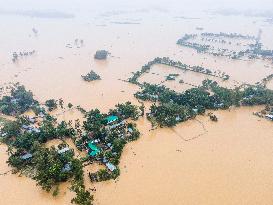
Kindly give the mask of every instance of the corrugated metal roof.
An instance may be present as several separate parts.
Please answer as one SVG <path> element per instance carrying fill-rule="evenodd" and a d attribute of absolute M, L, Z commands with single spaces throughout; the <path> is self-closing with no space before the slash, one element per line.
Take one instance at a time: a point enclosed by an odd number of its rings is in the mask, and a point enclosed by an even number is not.
<path fill-rule="evenodd" d="M 25 160 L 31 158 L 32 158 L 32 154 L 28 153 L 26 154 L 25 154 L 19 157 L 22 159 Z"/>
<path fill-rule="evenodd" d="M 117 167 L 112 164 L 108 162 L 107 164 L 106 162 L 106 166 L 110 171 L 114 171 L 116 168 Z"/>

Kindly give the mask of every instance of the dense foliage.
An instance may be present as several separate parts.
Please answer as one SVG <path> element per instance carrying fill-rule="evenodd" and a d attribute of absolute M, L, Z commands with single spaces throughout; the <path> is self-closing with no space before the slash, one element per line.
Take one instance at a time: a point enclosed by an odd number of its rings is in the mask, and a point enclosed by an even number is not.
<path fill-rule="evenodd" d="M 273 105 L 273 91 L 269 90 L 262 86 L 250 86 L 244 89 L 234 88 L 236 89 L 230 89 L 219 86 L 215 81 L 205 80 L 201 87 L 189 89 L 182 93 L 178 93 L 169 89 L 164 86 L 154 85 L 144 83 L 142 90 L 137 92 L 135 95 L 139 100 L 147 100 L 157 102 L 157 104 L 152 105 L 148 114 L 148 118 L 153 124 L 157 124 L 161 126 L 173 126 L 180 122 L 194 117 L 198 114 L 202 114 L 208 109 L 226 109 L 232 106 L 249 105 Z"/>
<path fill-rule="evenodd" d="M 97 80 L 101 80 L 101 77 L 96 73 L 92 70 L 90 72 L 85 75 L 80 76 L 83 78 L 84 82 L 85 81 L 89 82 Z"/>
<path fill-rule="evenodd" d="M 46 106 L 47 106 L 49 111 L 52 111 L 57 108 L 57 101 L 53 99 L 48 99 L 50 100 L 46 100 L 45 105 Z"/>
<path fill-rule="evenodd" d="M 110 110 L 109 114 L 113 114 L 125 119 L 131 118 L 135 120 L 137 120 L 140 115 L 140 111 L 138 106 L 134 105 L 130 102 L 129 101 L 122 104 L 118 104 L 114 107 L 116 107 L 116 109 Z"/>
<path fill-rule="evenodd" d="M 20 85 L 16 85 L 16 87 L 11 90 L 11 95 L 9 96 L 4 96 L 0 101 L 0 112 L 7 115 L 18 115 L 23 113 L 29 109 L 36 104 L 38 104 L 38 102 L 33 99 L 33 95 L 32 92 L 26 90 L 24 86 Z"/>

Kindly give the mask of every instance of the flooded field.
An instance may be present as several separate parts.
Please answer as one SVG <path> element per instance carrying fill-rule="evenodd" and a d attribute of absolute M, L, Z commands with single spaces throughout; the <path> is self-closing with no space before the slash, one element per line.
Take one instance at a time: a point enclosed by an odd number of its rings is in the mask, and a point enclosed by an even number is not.
<path fill-rule="evenodd" d="M 261 40 L 266 48 L 273 49 L 272 33 L 273 26 L 265 23 L 260 18 L 237 16 L 214 16 L 202 11 L 192 13 L 179 9 L 170 10 L 155 6 L 147 8 L 124 7 L 120 10 L 112 4 L 102 8 L 94 3 L 92 6 L 85 0 L 82 6 L 74 6 L 61 0 L 57 5 L 66 5 L 57 10 L 52 10 L 51 4 L 43 3 L 47 11 L 30 9 L 27 5 L 17 4 L 19 9 L 0 7 L 0 28 L 2 32 L 0 40 L 0 88 L 0 96 L 8 93 L 5 88 L 11 84 L 18 82 L 34 93 L 34 98 L 43 103 L 48 99 L 63 99 L 65 104 L 79 105 L 88 110 L 97 108 L 106 113 L 118 103 L 129 101 L 135 104 L 139 104 L 133 94 L 141 88 L 124 81 L 137 71 L 147 62 L 157 57 L 167 57 L 191 65 L 202 66 L 214 71 L 219 70 L 230 75 L 230 79 L 224 82 L 220 79 L 163 65 L 154 65 L 151 70 L 140 78 L 140 82 L 162 84 L 178 92 L 200 85 L 207 78 L 215 80 L 225 87 L 232 88 L 243 83 L 254 84 L 273 73 L 273 62 L 261 60 L 235 60 L 198 53 L 194 50 L 176 45 L 176 41 L 187 33 L 196 33 L 196 27 L 203 27 L 205 32 L 235 32 L 247 35 L 257 35 L 259 28 L 263 30 Z M 268 205 L 273 203 L 273 133 L 272 122 L 256 117 L 252 113 L 261 110 L 261 107 L 247 107 L 215 112 L 219 119 L 217 123 L 210 121 L 208 116 L 201 116 L 172 128 L 162 128 L 151 131 L 150 122 L 144 117 L 136 122 L 141 132 L 140 139 L 127 145 L 122 155 L 120 164 L 121 174 L 118 179 L 99 183 L 91 183 L 86 173 L 100 169 L 98 164 L 85 166 L 85 185 L 94 190 L 95 205 L 147 204 L 151 205 L 170 204 L 228 204 L 261 204 Z M 24 205 L 58 205 L 69 204 L 74 195 L 68 188 L 68 183 L 61 184 L 59 196 L 55 197 L 37 187 L 35 181 L 25 177 L 11 174 L 11 168 L 6 163 L 8 158 L 5 145 L 0 145 L 0 186 L 1 205 L 19 204 Z M 83 119 L 83 115 L 75 109 L 65 111 L 59 109 L 50 113 L 61 121 Z M 102 81 L 84 82 L 80 76 L 89 72 L 93 70 L 101 76 Z M 94 53 L 102 48 L 111 53 L 106 61 L 94 60 Z M 12 62 L 13 52 L 23 52 L 36 50 L 34 55 L 19 58 L 17 62 Z M 166 76 L 172 73 L 179 74 L 175 81 L 165 81 Z M 58 144 L 58 139 L 46 143 L 48 147 Z M 273 89 L 273 80 L 267 84 L 268 89 Z M 75 150 L 77 149 L 72 141 L 66 141 Z M 82 44 L 75 43 L 82 39 Z"/>
<path fill-rule="evenodd" d="M 229 81 L 225 81 L 220 78 L 212 76 L 209 76 L 205 74 L 182 70 L 174 67 L 163 65 L 154 65 L 151 70 L 147 73 L 140 77 L 139 82 L 142 83 L 147 82 L 145 83 L 156 84 L 164 85 L 167 87 L 178 92 L 182 92 L 188 89 L 195 87 L 197 87 L 202 84 L 202 81 L 209 79 L 215 81 L 219 83 L 219 85 L 230 88 L 234 88 L 237 84 L 237 86 L 243 84 L 231 79 Z M 178 74 L 178 76 L 174 78 L 176 79 L 174 80 L 166 80 L 166 77 L 170 74 Z"/>

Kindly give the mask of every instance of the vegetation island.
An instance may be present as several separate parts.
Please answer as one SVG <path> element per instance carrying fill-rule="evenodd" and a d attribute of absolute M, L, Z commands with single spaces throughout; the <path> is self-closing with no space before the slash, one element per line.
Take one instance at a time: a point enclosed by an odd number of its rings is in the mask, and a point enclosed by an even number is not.
<path fill-rule="evenodd" d="M 13 52 L 12 57 L 12 59 L 13 63 L 17 62 L 20 58 L 34 55 L 36 52 L 37 51 L 33 50 L 31 51 L 16 52 Z"/>
<path fill-rule="evenodd" d="M 85 75 L 83 75 L 81 76 L 83 80 L 89 82 L 97 80 L 101 80 L 101 77 L 96 73 L 92 70 L 90 72 Z"/>
<path fill-rule="evenodd" d="M 195 118 L 199 114 L 204 114 L 206 110 L 228 109 L 232 106 L 242 106 L 265 105 L 268 107 L 268 111 L 264 117 L 271 118 L 273 107 L 273 91 L 268 89 L 263 86 L 248 86 L 244 88 L 240 88 L 230 89 L 219 86 L 216 81 L 208 80 L 204 80 L 202 85 L 196 88 L 189 89 L 181 93 L 176 92 L 162 85 L 155 85 L 144 83 L 141 87 L 141 91 L 136 92 L 134 96 L 140 100 L 155 102 L 150 108 L 150 112 L 146 115 L 154 127 L 156 126 L 165 127 L 163 126 L 171 127 L 181 122 Z M 213 121 L 217 121 L 214 116 L 209 116 Z"/>

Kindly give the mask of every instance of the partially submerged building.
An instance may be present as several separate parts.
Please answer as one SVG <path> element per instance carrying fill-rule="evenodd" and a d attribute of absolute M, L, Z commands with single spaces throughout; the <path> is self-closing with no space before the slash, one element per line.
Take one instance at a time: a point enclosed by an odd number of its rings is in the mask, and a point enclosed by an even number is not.
<path fill-rule="evenodd" d="M 22 125 L 22 129 L 23 129 L 28 132 L 31 133 L 33 132 L 40 133 L 40 129 L 35 127 L 36 126 L 30 125 Z"/>
<path fill-rule="evenodd" d="M 116 168 L 116 166 L 109 162 L 108 162 L 105 164 L 108 169 L 113 172 Z"/>
<path fill-rule="evenodd" d="M 20 156 L 21 159 L 23 160 L 27 160 L 32 158 L 34 156 L 32 154 L 28 153 L 25 154 Z"/>
<path fill-rule="evenodd" d="M 65 164 L 61 171 L 62 172 L 68 172 L 72 170 L 72 165 L 71 167 L 72 163 L 70 162 L 69 162 Z"/>
<path fill-rule="evenodd" d="M 266 117 L 266 118 L 273 121 L 273 114 L 268 114 L 264 116 Z"/>
<path fill-rule="evenodd" d="M 120 126 L 124 126 L 125 125 L 125 121 L 121 121 L 121 122 L 111 125 L 107 128 L 112 129 L 114 129 L 119 127 Z M 111 124 L 111 123 L 110 122 L 110 124 Z"/>
<path fill-rule="evenodd" d="M 70 149 L 69 147 L 65 147 L 63 148 L 58 150 L 58 153 L 61 154 L 65 153 L 71 150 Z"/>
<path fill-rule="evenodd" d="M 99 50 L 95 52 L 97 53 L 94 55 L 95 60 L 96 59 L 101 60 L 105 60 L 106 59 L 108 55 L 108 51 L 104 50 Z"/>
<path fill-rule="evenodd" d="M 87 145 L 88 147 L 88 155 L 92 157 L 94 157 L 100 153 L 100 149 L 94 144 L 93 143 L 91 140 L 90 143 L 89 141 Z"/>

